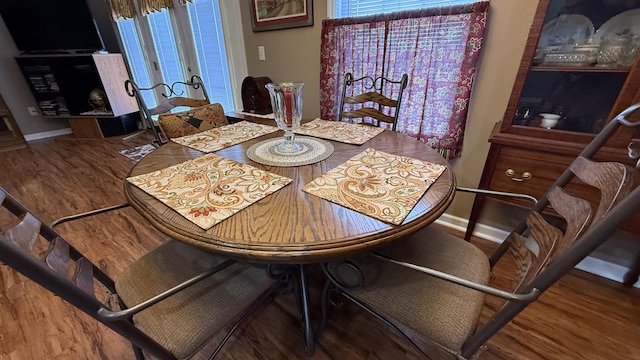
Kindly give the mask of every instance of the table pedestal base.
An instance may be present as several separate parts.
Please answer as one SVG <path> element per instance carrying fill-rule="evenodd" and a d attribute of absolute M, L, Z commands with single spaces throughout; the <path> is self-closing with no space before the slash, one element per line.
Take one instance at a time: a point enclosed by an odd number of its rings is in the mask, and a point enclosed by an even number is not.
<path fill-rule="evenodd" d="M 301 318 L 301 322 L 305 343 L 305 351 L 308 356 L 314 355 L 315 347 L 315 340 L 311 323 L 309 307 L 309 293 L 307 280 L 305 272 L 305 265 L 290 265 L 281 271 L 276 270 L 274 265 L 269 265 L 267 269 L 269 276 L 276 278 L 283 279 L 287 287 L 284 292 L 294 292 L 295 299 Z"/>

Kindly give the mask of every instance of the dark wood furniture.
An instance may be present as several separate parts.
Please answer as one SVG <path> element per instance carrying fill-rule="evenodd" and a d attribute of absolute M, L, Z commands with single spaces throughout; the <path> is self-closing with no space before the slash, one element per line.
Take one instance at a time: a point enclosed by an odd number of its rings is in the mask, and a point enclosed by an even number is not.
<path fill-rule="evenodd" d="M 243 105 L 243 112 L 259 114 L 265 115 L 273 112 L 270 97 L 265 85 L 272 82 L 269 77 L 258 77 L 246 76 L 242 83 L 241 90 L 241 94 Z"/>
<path fill-rule="evenodd" d="M 283 136 L 280 131 L 227 148 L 217 151 L 217 155 L 294 179 L 290 184 L 205 231 L 156 199 L 130 183 L 125 183 L 125 195 L 130 204 L 158 229 L 171 237 L 233 259 L 274 264 L 288 264 L 296 266 L 295 278 L 304 321 L 307 353 L 313 353 L 314 338 L 310 328 L 306 281 L 302 264 L 317 263 L 364 253 L 382 245 L 389 244 L 432 223 L 445 211 L 453 198 L 456 185 L 455 177 L 448 164 L 439 154 L 425 144 L 400 133 L 386 130 L 361 146 L 332 142 L 335 150 L 329 158 L 311 165 L 295 167 L 268 167 L 251 161 L 246 154 L 248 148 L 259 141 Z M 304 185 L 361 152 L 370 147 L 383 151 L 446 165 L 446 170 L 428 190 L 401 225 L 397 226 L 385 223 L 302 191 Z M 202 156 L 201 152 L 170 142 L 146 156 L 131 169 L 130 176 L 148 173 L 191 159 Z M 273 121 L 252 119 L 256 122 L 273 125 Z"/>
<path fill-rule="evenodd" d="M 11 112 L 1 96 L 0 97 L 0 151 L 24 147 L 26 144 L 24 137 L 15 120 Z"/>
<path fill-rule="evenodd" d="M 66 118 L 75 136 L 85 138 L 101 138 L 126 134 L 138 130 L 139 112 L 135 99 L 129 97 L 125 92 L 124 83 L 129 77 L 121 54 L 52 54 L 48 55 L 22 55 L 16 58 L 24 76 L 45 118 Z M 104 91 L 108 100 L 107 111 L 97 111 L 89 101 L 90 93 L 95 89 Z"/>
<path fill-rule="evenodd" d="M 548 187 L 604 125 L 620 112 L 630 105 L 640 101 L 640 52 L 631 66 L 602 67 L 594 64 L 549 65 L 538 59 L 536 53 L 544 24 L 555 20 L 563 13 L 581 14 L 592 20 L 595 30 L 612 16 L 631 7 L 640 9 L 640 1 L 634 1 L 625 8 L 613 9 L 603 4 L 598 7 L 588 5 L 596 2 L 583 0 L 570 2 L 562 0 L 541 0 L 538 5 L 513 89 L 504 117 L 495 127 L 489 139 L 491 144 L 479 185 L 483 189 L 527 193 L 539 199 Z M 615 161 L 631 164 L 636 163 L 628 157 L 627 147 L 631 141 L 640 141 L 640 130 L 625 128 L 620 130 L 598 153 L 594 159 L 601 161 Z M 474 201 L 465 238 L 469 240 L 487 197 L 479 194 Z M 568 188 L 572 193 L 596 202 L 598 194 L 575 179 Z M 559 113 L 562 119 L 554 129 L 541 128 L 539 113 Z M 640 214 L 625 223 L 624 229 L 640 233 Z M 507 203 L 518 205 L 528 205 L 516 199 Z"/>

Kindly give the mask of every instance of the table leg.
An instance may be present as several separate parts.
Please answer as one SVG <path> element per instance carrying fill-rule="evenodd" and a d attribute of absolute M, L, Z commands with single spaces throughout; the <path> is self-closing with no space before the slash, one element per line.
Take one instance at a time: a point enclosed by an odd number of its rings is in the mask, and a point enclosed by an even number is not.
<path fill-rule="evenodd" d="M 300 314 L 304 335 L 305 347 L 305 351 L 308 356 L 314 355 L 315 347 L 315 342 L 314 333 L 311 324 L 311 320 L 309 308 L 309 298 L 307 280 L 305 272 L 305 265 L 290 265 L 280 271 L 275 265 L 268 265 L 268 275 L 274 278 L 282 279 L 287 285 L 285 292 L 293 292 L 298 310 Z"/>
<path fill-rule="evenodd" d="M 298 269 L 297 279 L 298 283 L 296 287 L 296 296 L 299 308 L 302 318 L 305 341 L 305 350 L 307 355 L 312 356 L 315 350 L 315 341 L 311 324 L 309 309 L 308 288 L 304 265 L 295 265 Z"/>

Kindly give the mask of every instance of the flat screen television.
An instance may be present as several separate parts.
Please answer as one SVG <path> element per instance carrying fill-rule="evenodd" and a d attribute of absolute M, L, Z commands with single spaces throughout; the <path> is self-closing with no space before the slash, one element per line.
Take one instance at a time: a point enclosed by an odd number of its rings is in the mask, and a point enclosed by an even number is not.
<path fill-rule="evenodd" d="M 46 53 L 64 51 L 89 51 L 102 50 L 104 46 L 92 16 L 85 0 L 0 0 L 0 13 L 18 49 L 27 53 Z"/>

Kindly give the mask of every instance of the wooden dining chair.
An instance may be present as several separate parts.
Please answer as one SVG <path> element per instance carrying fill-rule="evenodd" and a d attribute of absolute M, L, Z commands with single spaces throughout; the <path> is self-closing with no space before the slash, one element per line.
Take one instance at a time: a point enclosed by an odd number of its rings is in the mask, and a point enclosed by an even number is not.
<path fill-rule="evenodd" d="M 611 162 L 599 163 L 591 159 L 597 151 L 620 126 L 638 127 L 640 123 L 628 120 L 628 116 L 640 108 L 639 103 L 624 111 L 608 124 L 592 141 L 533 207 L 521 224 L 515 228 L 495 252 L 490 257 L 471 243 L 434 226 L 428 226 L 402 240 L 360 257 L 327 264 L 323 267 L 328 279 L 324 292 L 323 308 L 325 321 L 327 301 L 331 294 L 336 293 L 353 302 L 403 335 L 421 355 L 429 359 L 470 359 L 477 355 L 484 344 L 497 332 L 577 264 L 611 236 L 621 223 L 640 209 L 640 187 L 636 187 L 637 170 L 624 164 Z M 595 206 L 586 200 L 570 194 L 564 188 L 574 176 L 600 193 L 600 201 Z M 497 297 L 504 300 L 487 322 L 479 323 L 486 295 Z M 492 268 L 505 265 L 512 275 L 511 279 L 492 279 Z M 547 214 L 550 210 L 556 215 L 552 219 Z"/>
<path fill-rule="evenodd" d="M 169 139 L 193 134 L 228 124 L 224 109 L 220 103 L 211 103 L 201 78 L 194 74 L 187 82 L 178 81 L 171 84 L 159 83 L 147 88 L 141 88 L 131 80 L 125 80 L 125 89 L 128 95 L 136 98 L 141 110 L 143 120 L 147 127 L 151 128 L 156 139 L 155 144 L 159 146 L 165 143 Z M 149 108 L 145 99 L 145 94 L 152 94 L 157 91 L 162 91 L 161 95 L 164 99 L 155 107 Z M 173 110 L 184 107 L 189 108 L 180 112 Z M 196 93 L 193 97 L 189 96 L 190 92 Z M 156 124 L 160 131 L 156 128 Z"/>
<path fill-rule="evenodd" d="M 47 289 L 121 335 L 132 343 L 137 360 L 142 359 L 146 353 L 157 359 L 187 359 L 197 354 L 213 339 L 223 337 L 211 355 L 215 356 L 241 321 L 245 318 L 277 289 L 279 282 L 268 277 L 265 268 L 241 263 L 208 253 L 176 240 L 170 240 L 136 260 L 114 280 L 64 239 L 51 227 L 44 224 L 4 190 L 0 187 L 0 261 Z"/>
<path fill-rule="evenodd" d="M 344 80 L 341 99 L 340 103 L 338 121 L 345 119 L 361 119 L 361 123 L 369 125 L 378 126 L 382 123 L 391 124 L 391 130 L 396 130 L 400 107 L 402 102 L 403 93 L 408 84 L 408 74 L 403 74 L 400 80 L 393 80 L 383 77 L 376 77 L 375 79 L 370 76 L 365 76 L 354 80 L 352 73 L 346 73 Z"/>

